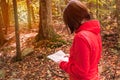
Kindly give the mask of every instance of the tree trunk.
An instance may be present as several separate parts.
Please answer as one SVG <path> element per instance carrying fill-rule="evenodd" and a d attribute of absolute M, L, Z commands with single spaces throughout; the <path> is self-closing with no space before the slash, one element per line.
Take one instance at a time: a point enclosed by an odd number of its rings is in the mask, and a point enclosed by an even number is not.
<path fill-rule="evenodd" d="M 7 0 L 1 0 L 1 6 L 0 4 L 2 13 L 4 25 L 5 30 L 4 30 L 7 35 L 8 26 L 9 27 L 10 26 L 9 15 L 9 4 L 5 1 Z"/>
<path fill-rule="evenodd" d="M 35 24 L 35 15 L 33 6 L 31 6 L 31 10 L 32 20 Z"/>
<path fill-rule="evenodd" d="M 2 46 L 5 42 L 6 41 L 4 36 L 3 29 L 2 31 L 3 27 L 2 28 L 3 24 L 3 20 L 1 10 L 0 11 L 0 46 Z"/>
<path fill-rule="evenodd" d="M 13 0 L 13 4 L 14 12 L 15 24 L 15 30 L 16 42 L 16 60 L 21 60 L 21 55 L 20 44 L 19 31 L 18 16 L 17 13 L 17 5 L 16 0 Z"/>
<path fill-rule="evenodd" d="M 116 10 L 117 20 L 118 32 L 119 37 L 118 38 L 118 46 L 120 49 L 120 0 L 116 0 Z"/>
<path fill-rule="evenodd" d="M 39 30 L 38 34 L 36 38 L 36 41 L 48 39 L 51 39 L 55 37 L 55 33 L 53 29 L 51 24 L 52 22 L 52 17 L 51 4 L 51 0 L 39 0 L 41 1 L 40 4 L 40 8 L 39 13 L 40 11 L 40 17 Z"/>
<path fill-rule="evenodd" d="M 116 0 L 116 8 L 117 14 L 117 18 L 118 30 L 120 33 L 120 0 Z"/>
<path fill-rule="evenodd" d="M 96 0 L 96 18 L 100 19 L 99 18 L 99 0 Z"/>
<path fill-rule="evenodd" d="M 59 16 L 62 16 L 62 10 L 63 10 L 61 6 L 62 4 L 61 5 L 61 0 L 60 0 L 57 5 L 59 14 Z"/>
<path fill-rule="evenodd" d="M 28 28 L 31 29 L 31 7 L 30 9 L 31 4 L 30 6 L 31 2 L 30 0 L 26 0 L 27 6 L 28 11 L 27 9 L 28 15 L 27 14 L 28 23 Z"/>

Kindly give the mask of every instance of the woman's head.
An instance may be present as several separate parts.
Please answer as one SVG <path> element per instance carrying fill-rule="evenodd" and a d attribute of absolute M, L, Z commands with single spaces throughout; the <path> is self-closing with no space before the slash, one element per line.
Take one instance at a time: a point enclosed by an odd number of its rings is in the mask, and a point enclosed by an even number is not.
<path fill-rule="evenodd" d="M 68 4 L 63 13 L 63 18 L 65 23 L 70 29 L 71 33 L 72 33 L 77 29 L 78 29 L 81 24 L 82 21 L 85 20 L 90 20 L 90 15 L 87 8 L 84 4 L 77 0 L 71 0 Z"/>

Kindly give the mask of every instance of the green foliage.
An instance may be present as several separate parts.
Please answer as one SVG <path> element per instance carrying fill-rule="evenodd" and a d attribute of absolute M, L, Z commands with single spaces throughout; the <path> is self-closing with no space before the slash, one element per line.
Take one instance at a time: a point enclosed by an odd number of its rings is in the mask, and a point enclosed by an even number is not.
<path fill-rule="evenodd" d="M 59 36 L 57 36 L 57 37 L 50 40 L 42 40 L 36 43 L 35 42 L 35 47 L 45 47 L 53 49 L 51 48 L 57 48 L 62 46 L 68 43 Z"/>
<path fill-rule="evenodd" d="M 48 44 L 46 46 L 50 48 L 56 48 L 60 47 L 65 44 L 66 44 L 66 41 L 62 39 L 59 39 L 59 38 L 55 40 L 50 40 L 52 41 Z"/>

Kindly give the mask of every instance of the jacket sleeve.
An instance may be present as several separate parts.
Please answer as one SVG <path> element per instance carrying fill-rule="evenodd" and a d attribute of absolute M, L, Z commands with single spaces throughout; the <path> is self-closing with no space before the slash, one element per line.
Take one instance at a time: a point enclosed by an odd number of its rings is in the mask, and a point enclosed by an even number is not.
<path fill-rule="evenodd" d="M 90 55 L 89 56 L 90 52 L 90 48 L 89 45 L 87 41 L 83 36 L 81 37 L 77 35 L 74 37 L 74 39 L 72 47 L 73 48 L 71 52 L 70 50 L 70 55 L 69 62 L 64 62 L 64 61 L 59 64 L 61 65 L 59 65 L 61 69 L 68 73 L 69 74 L 75 77 L 81 77 L 82 78 L 83 77 L 84 78 L 88 73 L 90 67 L 90 63 L 89 59 Z"/>

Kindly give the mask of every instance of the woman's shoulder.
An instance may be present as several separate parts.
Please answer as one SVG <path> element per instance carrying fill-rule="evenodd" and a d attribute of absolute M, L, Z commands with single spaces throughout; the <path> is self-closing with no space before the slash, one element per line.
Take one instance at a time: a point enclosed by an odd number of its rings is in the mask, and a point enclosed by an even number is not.
<path fill-rule="evenodd" d="M 89 34 L 85 31 L 82 31 L 78 32 L 76 35 L 75 33 L 74 39 L 81 39 L 83 41 L 87 41 L 87 39 L 85 39 L 89 36 L 86 34 Z"/>
<path fill-rule="evenodd" d="M 83 31 L 79 31 L 79 32 L 75 34 L 75 39 L 77 37 L 78 38 L 82 38 L 90 35 L 91 32 L 90 31 L 82 30 Z"/>
<path fill-rule="evenodd" d="M 83 41 L 88 43 L 89 45 L 91 42 L 91 35 L 93 35 L 93 33 L 89 31 L 88 31 L 83 30 L 79 32 L 75 35 L 74 39 L 81 39 Z"/>

